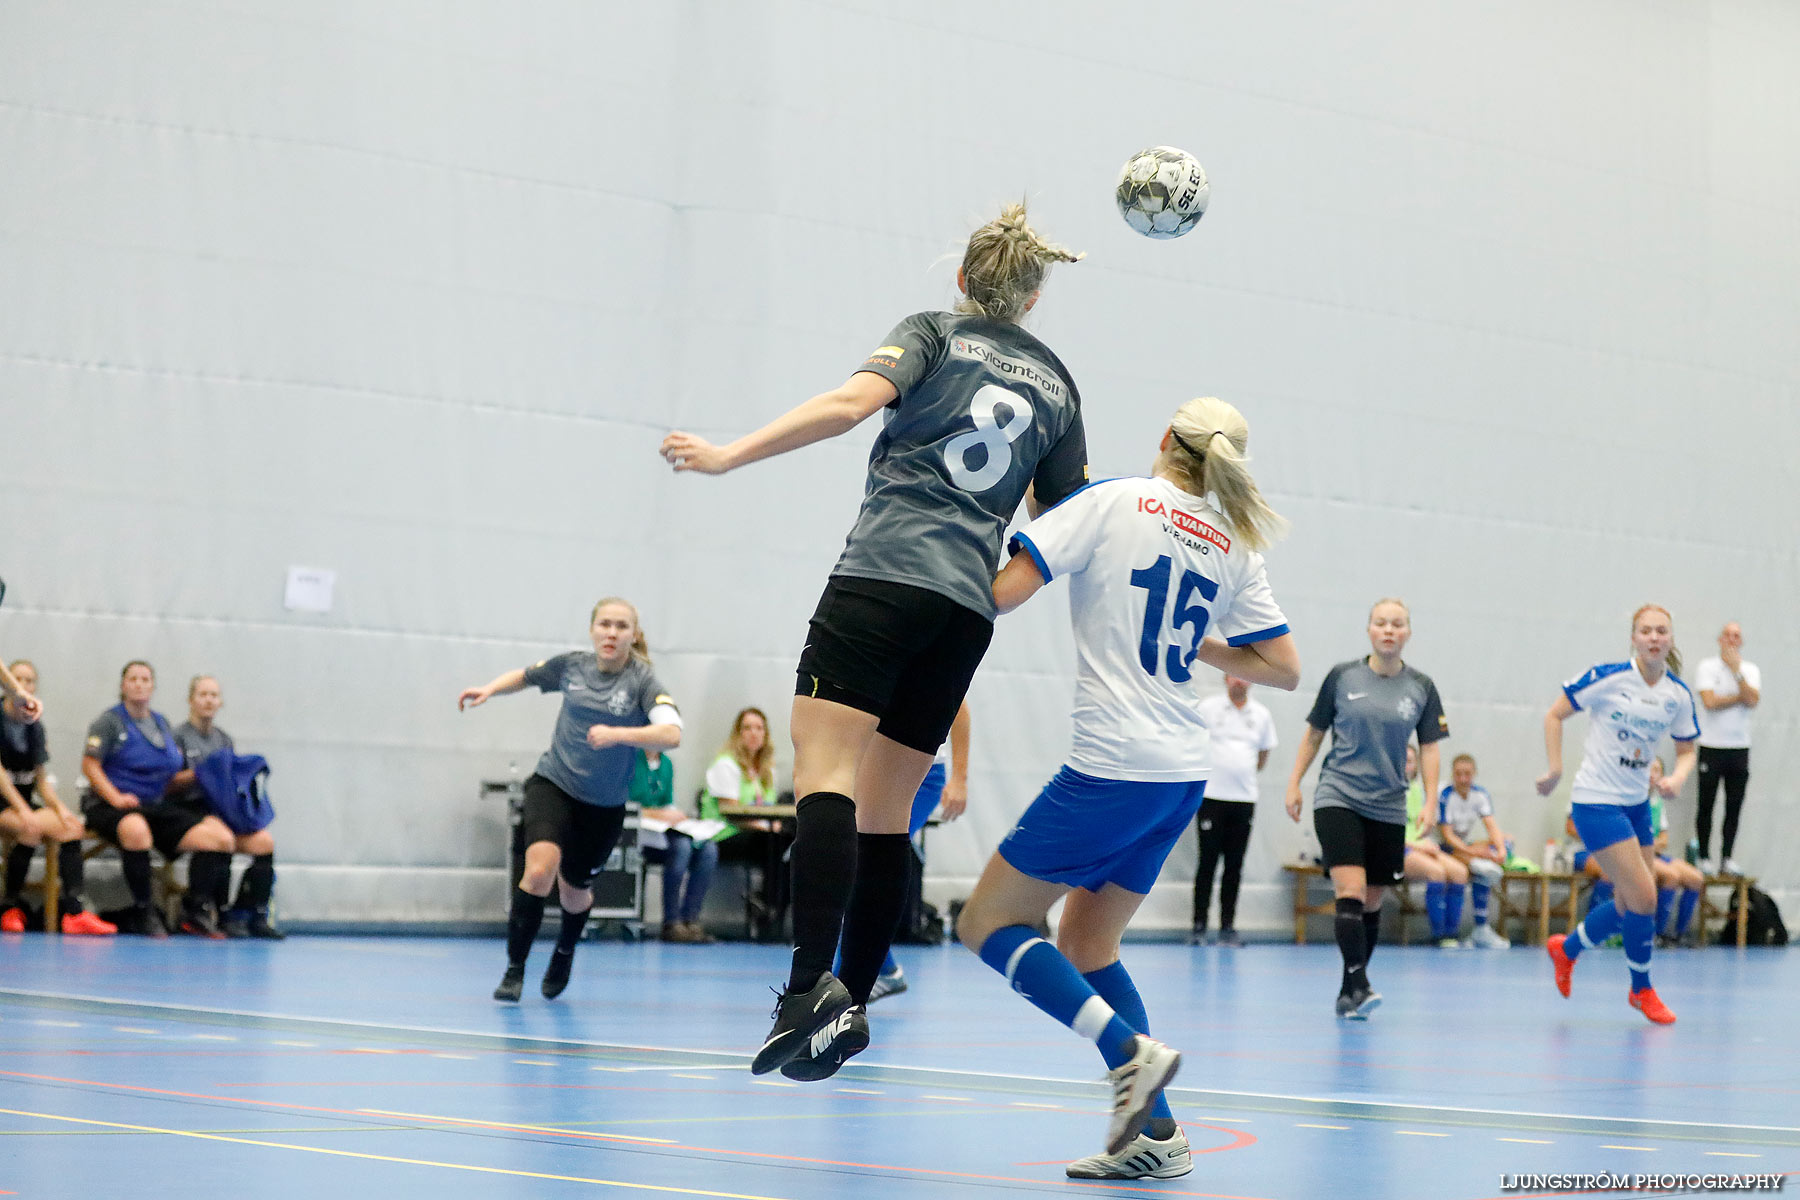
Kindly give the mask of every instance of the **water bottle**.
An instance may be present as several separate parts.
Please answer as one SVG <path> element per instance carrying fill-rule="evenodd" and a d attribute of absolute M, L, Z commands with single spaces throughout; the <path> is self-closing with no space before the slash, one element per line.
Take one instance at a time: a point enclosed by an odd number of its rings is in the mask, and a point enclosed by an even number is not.
<path fill-rule="evenodd" d="M 516 795 L 520 793 L 521 787 L 520 771 L 517 761 L 514 759 L 509 762 L 509 794 Z"/>

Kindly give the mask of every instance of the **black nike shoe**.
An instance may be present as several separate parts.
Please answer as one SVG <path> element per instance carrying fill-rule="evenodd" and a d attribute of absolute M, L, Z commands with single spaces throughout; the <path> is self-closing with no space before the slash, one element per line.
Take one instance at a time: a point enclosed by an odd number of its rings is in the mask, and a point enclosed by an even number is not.
<path fill-rule="evenodd" d="M 778 994 L 778 1003 L 773 1013 L 774 1023 L 769 1036 L 755 1056 L 751 1068 L 753 1074 L 760 1075 L 775 1070 L 799 1055 L 806 1053 L 813 1036 L 832 1023 L 853 1005 L 853 999 L 842 983 L 829 972 L 824 972 L 809 991 L 798 993 L 783 991 Z"/>
<path fill-rule="evenodd" d="M 509 964 L 501 982 L 494 990 L 493 997 L 496 1001 L 518 1002 L 522 996 L 524 977 L 524 968 L 522 964 L 516 965 Z"/>
<path fill-rule="evenodd" d="M 545 999 L 555 999 L 564 991 L 569 981 L 574 955 L 573 951 L 565 952 L 557 948 L 552 953 L 541 983 L 541 992 Z"/>
<path fill-rule="evenodd" d="M 799 1081 L 818 1081 L 832 1076 L 847 1059 L 867 1048 L 870 1038 L 865 1006 L 859 1005 L 845 1011 L 837 1018 L 813 1034 L 802 1053 L 780 1067 L 782 1076 Z"/>

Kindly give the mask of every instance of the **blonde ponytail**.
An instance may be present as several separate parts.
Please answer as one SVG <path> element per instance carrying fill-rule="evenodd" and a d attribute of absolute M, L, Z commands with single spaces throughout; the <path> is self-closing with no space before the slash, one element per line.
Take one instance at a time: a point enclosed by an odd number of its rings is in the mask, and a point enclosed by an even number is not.
<path fill-rule="evenodd" d="M 1247 454 L 1248 424 L 1235 407 L 1213 396 L 1187 401 L 1171 420 L 1172 444 L 1157 457 L 1156 473 L 1168 475 L 1185 490 L 1197 496 L 1212 495 L 1248 549 L 1263 550 L 1286 531 L 1289 523 L 1270 507 L 1249 471 Z"/>
<path fill-rule="evenodd" d="M 1032 297 L 1041 287 L 1051 263 L 1079 261 L 1084 255 L 1044 240 L 1028 225 L 1023 202 L 1006 206 L 999 218 L 981 227 L 970 236 L 961 265 L 964 298 L 955 305 L 956 312 L 1016 323 L 1024 316 Z"/>

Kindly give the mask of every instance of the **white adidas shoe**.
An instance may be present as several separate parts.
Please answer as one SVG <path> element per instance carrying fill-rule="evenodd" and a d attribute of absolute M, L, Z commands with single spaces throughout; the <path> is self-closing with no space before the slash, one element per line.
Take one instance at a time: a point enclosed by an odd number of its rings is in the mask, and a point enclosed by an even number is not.
<path fill-rule="evenodd" d="M 1167 1141 L 1158 1141 L 1143 1133 L 1133 1138 L 1119 1155 L 1101 1154 L 1082 1159 L 1068 1165 L 1065 1172 L 1068 1177 L 1082 1179 L 1135 1179 L 1148 1178 L 1165 1179 L 1183 1176 L 1191 1172 L 1193 1168 L 1189 1144 L 1183 1131 L 1179 1129 Z"/>
<path fill-rule="evenodd" d="M 1148 1036 L 1140 1034 L 1135 1037 L 1133 1058 L 1109 1073 L 1114 1092 L 1112 1117 L 1109 1127 L 1106 1154 L 1117 1157 L 1147 1123 L 1150 1107 L 1156 1095 L 1176 1073 L 1180 1062 L 1180 1053 Z"/>
<path fill-rule="evenodd" d="M 1481 924 L 1474 927 L 1471 938 L 1472 945 L 1477 948 L 1486 949 L 1506 949 L 1510 947 L 1510 941 L 1487 924 Z"/>

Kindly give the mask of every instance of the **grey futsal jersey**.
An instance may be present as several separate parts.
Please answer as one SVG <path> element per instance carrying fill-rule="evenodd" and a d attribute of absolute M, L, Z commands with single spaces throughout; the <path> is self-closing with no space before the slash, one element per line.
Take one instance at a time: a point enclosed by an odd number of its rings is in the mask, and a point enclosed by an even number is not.
<path fill-rule="evenodd" d="M 1448 736 L 1447 723 L 1435 685 L 1428 676 L 1405 665 L 1395 676 L 1383 677 L 1361 659 L 1335 665 L 1327 676 L 1307 720 L 1312 729 L 1331 732 L 1332 741 L 1315 790 L 1314 808 L 1347 807 L 1372 820 L 1404 825 L 1406 819 L 1404 764 L 1407 744 L 1416 733 L 1421 747 Z"/>
<path fill-rule="evenodd" d="M 215 724 L 209 733 L 202 734 L 191 722 L 185 722 L 174 730 L 177 743 L 184 753 L 188 766 L 192 767 L 219 750 L 235 748 L 229 735 Z"/>
<path fill-rule="evenodd" d="M 900 395 L 884 412 L 885 424 L 872 449 L 864 503 L 833 574 L 898 582 L 932 590 L 986 617 L 994 614 L 991 585 L 1000 557 L 1005 532 L 1030 484 L 1043 508 L 1058 503 L 1086 482 L 1086 449 L 1078 393 L 1064 365 L 1039 339 L 1015 325 L 978 316 L 929 311 L 906 318 L 861 368 L 892 381 Z"/>
<path fill-rule="evenodd" d="M 550 748 L 541 758 L 535 770 L 571 797 L 590 804 L 608 807 L 626 804 L 637 746 L 617 745 L 595 750 L 586 741 L 588 729 L 597 724 L 633 727 L 649 725 L 649 713 L 658 706 L 674 707 L 648 664 L 633 656 L 619 672 L 603 672 L 593 651 L 573 651 L 540 662 L 525 670 L 525 683 L 546 692 L 561 692 L 563 699 Z"/>

